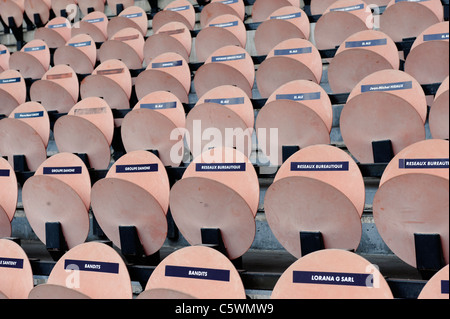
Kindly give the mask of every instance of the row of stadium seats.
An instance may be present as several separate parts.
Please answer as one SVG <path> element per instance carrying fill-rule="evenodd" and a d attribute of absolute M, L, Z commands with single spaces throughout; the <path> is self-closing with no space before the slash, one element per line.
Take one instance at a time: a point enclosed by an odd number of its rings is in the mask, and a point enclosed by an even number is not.
<path fill-rule="evenodd" d="M 0 239 L 0 275 L 0 299 L 132 299 L 132 286 L 127 266 L 117 252 L 106 244 L 93 242 L 81 244 L 71 249 L 55 264 L 46 283 L 34 286 L 32 269 L 27 256 L 21 247 L 13 241 L 6 239 Z M 352 299 L 392 299 L 392 292 L 381 273 L 365 259 L 351 252 L 341 250 L 329 249 L 309 254 L 293 263 L 278 279 L 272 295 L 272 299 L 333 299 L 337 298 Z M 193 246 L 177 250 L 164 259 L 153 271 L 143 291 L 138 295 L 136 299 L 246 299 L 245 290 L 239 273 L 226 257 L 212 248 L 201 246 Z M 419 295 L 419 299 L 448 298 L 448 264 L 426 284 Z"/>

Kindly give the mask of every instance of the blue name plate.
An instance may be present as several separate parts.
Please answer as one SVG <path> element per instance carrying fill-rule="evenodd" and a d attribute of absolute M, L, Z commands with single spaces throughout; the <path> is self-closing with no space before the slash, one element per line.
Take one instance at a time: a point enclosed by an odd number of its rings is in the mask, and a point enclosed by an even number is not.
<path fill-rule="evenodd" d="M 22 269 L 23 267 L 23 259 L 9 258 L 4 257 L 0 257 L 0 267 L 7 268 L 11 268 Z"/>
<path fill-rule="evenodd" d="M 398 90 L 411 89 L 412 87 L 412 81 L 405 81 L 407 82 L 402 82 L 390 83 L 382 84 L 362 85 L 361 88 L 361 92 L 382 91 L 391 91 Z"/>
<path fill-rule="evenodd" d="M 448 40 L 449 38 L 449 33 L 442 33 L 438 34 L 424 34 L 423 37 L 423 41 L 441 40 Z"/>
<path fill-rule="evenodd" d="M 182 60 L 178 60 L 176 61 L 172 61 L 157 63 L 152 63 L 152 68 L 163 68 L 172 67 L 181 66 L 183 64 Z"/>
<path fill-rule="evenodd" d="M 421 2 L 430 1 L 428 0 L 395 0 L 395 3 L 402 2 Z"/>
<path fill-rule="evenodd" d="M 221 3 L 226 4 L 231 4 L 236 3 L 239 1 L 237 0 L 223 0 L 225 1 L 220 1 Z"/>
<path fill-rule="evenodd" d="M 274 54 L 275 56 L 286 55 L 305 54 L 313 52 L 312 51 L 312 47 L 306 47 L 304 48 L 283 49 L 280 49 L 274 50 Z"/>
<path fill-rule="evenodd" d="M 437 168 L 440 169 L 444 169 L 449 168 L 449 160 L 448 158 L 444 158 L 442 159 L 399 159 L 399 168 L 402 169 L 433 169 Z"/>
<path fill-rule="evenodd" d="M 189 9 L 189 6 L 185 5 L 187 6 L 183 6 L 171 8 L 166 8 L 170 11 L 174 11 L 176 12 L 179 11 L 184 11 Z"/>
<path fill-rule="evenodd" d="M 91 23 L 96 23 L 103 22 L 104 20 L 104 18 L 95 18 L 97 19 L 92 19 L 86 20 L 86 22 Z"/>
<path fill-rule="evenodd" d="M 52 29 L 59 28 L 67 27 L 67 24 L 66 23 L 62 23 L 62 24 L 49 25 L 48 28 Z"/>
<path fill-rule="evenodd" d="M 297 12 L 297 13 L 288 14 L 279 16 L 271 16 L 270 19 L 276 19 L 285 20 L 297 18 L 301 17 L 301 12 Z"/>
<path fill-rule="evenodd" d="M 444 294 L 449 294 L 449 280 L 442 280 L 441 283 L 441 293 Z"/>
<path fill-rule="evenodd" d="M 0 169 L 0 177 L 9 177 L 10 175 L 10 170 L 8 169 Z"/>
<path fill-rule="evenodd" d="M 209 164 L 201 163 L 196 163 L 196 171 L 210 172 L 215 171 L 225 172 L 238 171 L 245 171 L 246 167 L 246 163 L 222 163 L 218 164 L 214 163 Z"/>
<path fill-rule="evenodd" d="M 358 4 L 360 5 L 348 6 L 350 7 L 345 7 L 330 9 L 330 11 L 343 11 L 347 12 L 350 11 L 354 11 L 359 10 L 364 8 L 364 4 Z"/>
<path fill-rule="evenodd" d="M 125 15 L 123 16 L 127 18 L 132 18 L 141 17 L 143 15 L 142 12 L 141 13 L 137 13 Z"/>
<path fill-rule="evenodd" d="M 148 164 L 128 165 L 117 165 L 116 168 L 116 173 L 126 173 L 145 172 L 154 172 L 158 171 L 158 163 L 153 163 L 155 164 Z"/>
<path fill-rule="evenodd" d="M 284 99 L 297 101 L 306 100 L 316 100 L 320 99 L 321 95 L 321 92 L 314 92 L 310 93 L 306 93 L 290 94 L 277 94 L 276 96 L 276 100 L 279 100 Z"/>
<path fill-rule="evenodd" d="M 32 112 L 16 113 L 14 114 L 14 118 L 18 119 L 33 118 L 43 117 L 44 113 L 43 111 L 40 111 L 36 112 Z"/>
<path fill-rule="evenodd" d="M 98 272 L 107 273 L 118 274 L 119 270 L 119 263 L 101 262 L 94 261 L 74 260 L 66 259 L 64 265 L 64 269 L 69 270 L 76 270 L 85 271 Z"/>
<path fill-rule="evenodd" d="M 1 79 L 0 80 L 0 84 L 5 84 L 16 83 L 21 82 L 21 78 L 19 77 L 15 78 Z"/>
<path fill-rule="evenodd" d="M 291 171 L 348 171 L 349 169 L 349 162 L 343 161 L 345 162 L 291 162 Z"/>
<path fill-rule="evenodd" d="M 386 45 L 387 43 L 387 39 L 373 39 L 375 40 L 356 41 L 349 41 L 345 42 L 345 47 L 347 48 L 364 47 L 375 46 Z"/>
<path fill-rule="evenodd" d="M 208 268 L 188 267 L 174 266 L 170 265 L 166 265 L 165 270 L 165 276 L 168 277 L 191 278 L 196 279 L 207 280 L 224 281 L 228 282 L 230 279 L 230 270 L 214 269 Z"/>
<path fill-rule="evenodd" d="M 82 167 L 80 166 L 75 166 L 73 167 L 44 167 L 43 170 L 43 174 L 46 175 L 55 175 L 74 174 L 81 174 L 82 172 Z"/>
<path fill-rule="evenodd" d="M 155 110 L 162 109 L 169 109 L 176 108 L 177 102 L 165 102 L 161 103 L 148 103 L 140 104 L 141 109 L 142 108 Z"/>
<path fill-rule="evenodd" d="M 7 52 L 7 50 L 1 50 L 0 53 L 0 55 L 6 54 Z"/>
<path fill-rule="evenodd" d="M 216 62 L 231 61 L 245 59 L 245 53 L 241 53 L 243 54 L 228 55 L 222 56 L 214 56 L 211 58 L 212 62 Z"/>
<path fill-rule="evenodd" d="M 373 287 L 373 274 L 346 273 L 324 272 L 298 271 L 293 271 L 293 283 L 312 284 L 340 285 L 347 286 Z"/>
<path fill-rule="evenodd" d="M 244 97 L 238 97 L 234 98 L 222 98 L 208 99 L 204 99 L 205 103 L 215 103 L 223 105 L 233 105 L 244 104 Z"/>
<path fill-rule="evenodd" d="M 69 46 L 76 47 L 76 48 L 79 47 L 84 47 L 89 46 L 91 45 L 91 41 L 84 41 L 86 42 L 70 43 Z"/>
<path fill-rule="evenodd" d="M 44 50 L 47 47 L 43 46 L 40 46 L 36 47 L 29 47 L 24 49 L 24 52 L 32 52 Z"/>
<path fill-rule="evenodd" d="M 238 25 L 238 21 L 234 21 L 232 22 L 222 23 L 212 24 L 208 25 L 211 26 L 223 28 L 236 26 Z"/>

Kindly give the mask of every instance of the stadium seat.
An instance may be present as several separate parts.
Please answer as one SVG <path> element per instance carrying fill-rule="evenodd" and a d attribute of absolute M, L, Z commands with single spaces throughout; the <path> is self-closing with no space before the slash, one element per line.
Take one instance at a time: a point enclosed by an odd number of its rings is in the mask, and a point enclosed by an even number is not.
<path fill-rule="evenodd" d="M 186 0 L 174 0 L 167 4 L 164 8 L 164 10 L 170 11 L 177 12 L 184 16 L 188 22 L 191 29 L 192 30 L 194 29 L 196 21 L 196 14 L 193 6 L 192 3 Z"/>
<path fill-rule="evenodd" d="M 116 59 L 113 59 L 105 61 L 96 67 L 92 74 L 83 79 L 80 84 L 80 91 L 81 99 L 88 97 L 100 97 L 104 99 L 112 109 L 127 109 L 130 107 L 129 102 L 132 90 L 132 80 L 130 72 L 124 62 Z"/>
<path fill-rule="evenodd" d="M 0 156 L 7 156 L 10 165 L 14 167 L 14 170 L 19 170 L 28 168 L 29 171 L 35 171 L 39 165 L 44 162 L 47 157 L 47 150 L 42 139 L 32 126 L 17 118 L 5 118 L 0 120 Z M 14 155 L 20 156 L 24 156 L 26 168 L 16 167 L 14 163 Z"/>
<path fill-rule="evenodd" d="M 1 44 L 0 45 L 0 73 L 2 73 L 4 71 L 9 69 L 9 64 L 10 52 L 8 48 L 5 45 Z"/>
<path fill-rule="evenodd" d="M 70 22 L 67 18 L 63 17 L 56 17 L 48 22 L 45 27 L 41 27 L 35 30 L 34 39 L 41 39 L 47 44 L 49 48 L 53 49 L 58 48 L 65 45 L 68 40 L 70 40 L 72 32 L 72 26 Z"/>
<path fill-rule="evenodd" d="M 142 150 L 127 153 L 117 160 L 109 170 L 107 176 L 95 183 L 92 189 L 92 210 L 101 228 L 109 239 L 122 250 L 123 244 L 120 226 L 134 226 L 143 249 L 143 253 L 148 256 L 152 255 L 159 251 L 166 239 L 167 231 L 167 221 L 166 216 L 169 204 L 169 180 L 163 164 L 158 157 L 150 152 Z"/>
<path fill-rule="evenodd" d="M 17 107 L 13 110 L 9 116 L 11 118 L 19 119 L 31 126 L 38 134 L 40 136 L 45 147 L 49 144 L 50 130 L 50 122 L 48 114 L 46 109 L 38 102 L 31 101 L 22 104 Z"/>
<path fill-rule="evenodd" d="M 312 15 L 320 15 L 324 14 L 324 13 L 329 6 L 333 4 L 336 0 L 311 0 L 310 3 L 310 10 Z"/>
<path fill-rule="evenodd" d="M 242 89 L 250 99 L 253 97 L 252 89 L 246 77 L 237 69 L 229 65 L 222 63 L 205 63 L 195 72 L 194 79 L 194 86 L 197 97 L 200 97 L 213 88 L 224 85 L 233 85 Z M 218 74 L 222 75 L 219 77 L 216 75 Z"/>
<path fill-rule="evenodd" d="M 372 264 L 364 258 L 352 252 L 339 249 L 327 249 L 312 253 L 299 259 L 295 262 L 284 272 L 277 282 L 271 295 L 271 299 L 393 299 L 393 294 L 387 282 L 376 266 Z"/>
<path fill-rule="evenodd" d="M 449 295 L 449 265 L 446 265 L 428 281 L 419 294 L 418 299 L 448 299 Z"/>
<path fill-rule="evenodd" d="M 212 0 L 211 3 L 215 3 L 217 2 L 222 3 L 229 6 L 234 9 L 242 21 L 244 21 L 246 17 L 245 7 L 246 5 L 243 0 Z"/>
<path fill-rule="evenodd" d="M 24 78 L 41 79 L 43 75 L 47 72 L 50 66 L 50 51 L 48 45 L 43 41 L 38 39 L 34 39 L 29 42 L 19 51 L 13 53 L 10 58 L 10 69 L 18 70 Z"/>
<path fill-rule="evenodd" d="M 448 213 L 449 193 L 448 189 L 449 173 L 448 159 L 449 155 L 449 145 L 448 141 L 437 139 L 429 139 L 412 144 L 401 151 L 388 163 L 381 178 L 379 186 L 373 200 L 373 212 L 375 224 L 382 238 L 395 255 L 413 267 L 417 267 L 417 259 L 415 244 L 415 234 L 439 234 L 442 248 L 442 257 L 447 265 L 449 260 L 448 250 L 449 244 Z M 430 246 L 428 250 L 434 248 Z"/>
<path fill-rule="evenodd" d="M 440 0 L 420 1 L 405 1 L 391 0 L 380 17 L 380 30 L 388 35 L 396 42 L 400 42 L 404 39 L 416 37 L 428 27 L 439 22 L 443 22 L 443 6 Z"/>
<path fill-rule="evenodd" d="M 143 299 L 148 292 L 159 289 L 165 291 L 175 291 L 177 296 L 181 294 L 183 298 L 214 299 L 246 299 L 245 290 L 241 278 L 234 265 L 224 255 L 212 248 L 201 246 L 183 247 L 172 253 L 163 260 L 155 269 L 152 273 L 143 292 L 141 294 Z M 156 291 L 156 298 L 161 299 L 165 299 L 166 293 L 161 294 Z M 173 298 L 173 292 L 168 296 Z"/>
<path fill-rule="evenodd" d="M 238 39 L 241 47 L 245 48 L 247 41 L 247 34 L 245 26 L 242 20 L 234 15 L 230 14 L 224 14 L 211 19 L 206 27 L 214 27 L 225 28 L 234 34 Z"/>
<path fill-rule="evenodd" d="M 196 59 L 197 62 L 203 62 L 215 51 L 225 46 L 233 45 L 236 46 L 241 46 L 239 39 L 230 31 L 226 28 L 222 28 L 214 26 L 207 26 L 201 29 L 197 35 L 194 43 L 195 47 Z"/>
<path fill-rule="evenodd" d="M 167 52 L 159 55 L 153 58 L 147 69 L 160 70 L 167 73 L 171 75 L 179 81 L 180 81 L 186 92 L 186 94 L 189 94 L 191 86 L 191 72 L 188 63 L 182 56 L 177 53 L 171 52 Z"/>
<path fill-rule="evenodd" d="M 250 99 L 243 90 L 238 87 L 231 85 L 224 85 L 213 88 L 200 97 L 198 98 L 197 105 L 205 103 L 215 103 L 221 105 L 230 109 L 237 113 L 241 118 L 244 122 L 249 130 L 253 130 L 254 126 L 255 114 L 252 103 Z"/>
<path fill-rule="evenodd" d="M 252 18 L 252 22 L 262 22 L 266 20 L 272 12 L 282 7 L 292 5 L 290 1 L 286 0 L 256 0 L 253 5 L 251 14 Z"/>
<path fill-rule="evenodd" d="M 12 233 L 12 227 L 11 222 L 8 217 L 6 213 L 2 207 L 0 205 L 0 238 L 10 237 Z M 0 291 L 0 293 L 0 299 L 3 299 L 1 298 L 2 296 Z"/>
<path fill-rule="evenodd" d="M 442 83 L 439 87 L 431 107 L 428 120 L 429 120 L 430 133 L 433 138 L 440 139 L 449 139 L 449 122 L 448 118 L 449 110 L 449 77 L 447 77 Z"/>
<path fill-rule="evenodd" d="M 332 124 L 332 107 L 329 98 L 324 89 L 314 82 L 306 80 L 294 80 L 281 86 L 270 95 L 265 104 L 257 115 L 255 125 L 258 142 L 258 147 L 272 165 L 281 165 L 283 158 L 283 146 L 297 146 L 301 148 L 311 145 L 320 144 L 329 144 Z"/>
<path fill-rule="evenodd" d="M 193 30 L 193 25 L 188 21 L 186 16 L 182 14 L 178 11 L 168 10 L 165 9 L 160 11 L 155 14 L 152 20 L 152 27 L 153 33 L 156 33 L 160 27 L 167 23 L 176 21 L 181 23 L 185 25 L 189 30 Z M 189 7 L 187 5 L 179 8 L 186 8 L 187 11 Z"/>
<path fill-rule="evenodd" d="M 130 152 L 140 150 L 154 150 L 158 151 L 159 158 L 165 166 L 170 166 L 175 167 L 179 166 L 184 154 L 184 145 L 183 141 L 185 124 L 185 112 L 182 103 L 173 93 L 165 91 L 155 91 L 144 96 L 125 117 L 122 123 L 121 130 L 122 141 L 126 152 Z M 173 151 L 178 147 L 178 152 Z"/>
<path fill-rule="evenodd" d="M 60 113 L 66 113 L 77 103 L 79 96 L 79 84 L 77 75 L 71 67 L 63 64 L 57 65 L 49 69 L 40 80 L 33 82 L 30 89 L 30 97 L 32 101 L 36 101 L 42 104 L 47 111 L 57 111 Z"/>
<path fill-rule="evenodd" d="M 9 18 L 13 18 L 16 27 L 21 28 L 23 23 L 24 9 L 25 11 L 24 4 L 24 0 L 5 0 L 0 2 L 0 15 L 5 24 L 10 27 L 14 26 L 10 25 Z"/>
<path fill-rule="evenodd" d="M 249 54 L 244 48 L 237 46 L 224 46 L 213 52 L 205 61 L 205 63 L 223 63 L 229 65 L 233 67 L 242 73 L 247 79 L 251 88 L 253 88 L 254 83 L 255 79 L 255 67 L 252 58 Z"/>
<path fill-rule="evenodd" d="M 398 70 L 400 63 L 398 50 L 394 42 L 385 34 L 379 31 L 371 30 L 364 30 L 356 33 L 347 38 L 340 46 L 333 59 L 331 59 L 328 70 L 328 81 L 333 93 L 349 93 L 355 86 L 359 82 L 367 76 L 377 71 L 388 69 Z"/>
<path fill-rule="evenodd" d="M 169 52 L 173 52 L 178 54 L 182 56 L 185 61 L 189 61 L 189 55 L 184 46 L 177 40 L 171 36 L 166 34 L 153 34 L 147 38 L 144 45 L 144 61 L 143 65 L 146 69 L 150 65 L 152 60 L 156 57 L 163 53 Z"/>
<path fill-rule="evenodd" d="M 108 38 L 110 38 L 115 34 L 122 29 L 127 27 L 131 27 L 135 28 L 140 31 L 143 37 L 147 36 L 148 26 L 148 21 L 146 12 L 140 7 L 136 6 L 131 6 L 124 9 L 118 16 L 114 17 L 108 22 L 107 31 Z"/>
<path fill-rule="evenodd" d="M 127 27 L 120 30 L 110 37 L 110 39 L 103 43 L 98 51 L 98 57 L 101 63 L 113 59 L 121 60 L 130 70 L 138 70 L 142 68 L 143 64 L 143 54 L 145 41 L 143 36 L 136 28 Z"/>
<path fill-rule="evenodd" d="M 365 187 L 361 173 L 356 163 L 348 154 L 336 147 L 328 145 L 313 145 L 302 149 L 291 156 L 282 165 L 276 175 L 273 183 L 266 192 L 264 205 L 267 221 L 273 233 L 286 250 L 298 259 L 312 250 L 309 246 L 310 242 L 302 233 L 315 232 L 320 233 L 323 248 L 335 248 L 351 250 L 356 250 L 359 245 L 362 233 L 361 218 L 363 212 L 365 200 Z M 326 198 L 331 200 L 322 200 Z"/>
<path fill-rule="evenodd" d="M 36 170 L 35 175 L 27 179 L 23 186 L 22 195 L 23 206 L 28 221 L 31 227 L 42 243 L 47 244 L 47 238 L 51 238 L 51 234 L 47 232 L 47 223 L 60 223 L 62 234 L 64 238 L 67 249 L 71 249 L 77 245 L 83 243 L 87 238 L 90 226 L 89 217 L 89 209 L 91 186 L 90 176 L 86 166 L 82 160 L 77 155 L 70 153 L 60 152 L 46 159 Z"/>
<path fill-rule="evenodd" d="M 14 108 L 21 104 L 25 103 L 27 94 L 27 90 L 25 81 L 19 71 L 13 70 L 7 70 L 0 73 L 0 94 L 2 102 L 0 108 L 0 114 L 3 114 L 7 116 L 11 113 Z"/>
<path fill-rule="evenodd" d="M 111 144 L 114 127 L 114 119 L 111 110 L 106 100 L 96 97 L 88 97 L 73 106 L 67 114 L 57 119 L 53 128 L 55 142 L 57 147 L 60 152 L 65 152 L 87 154 L 90 168 L 101 169 L 108 169 L 111 158 Z"/>
<path fill-rule="evenodd" d="M 72 289 L 92 299 L 132 299 L 132 287 L 129 273 L 125 263 L 120 255 L 111 247 L 103 243 L 97 242 L 88 242 L 76 246 L 71 249 L 58 260 L 51 272 L 46 283 L 41 285 L 57 285 Z"/>
<path fill-rule="evenodd" d="M 186 131 L 187 129 L 186 139 L 187 145 L 193 157 L 197 157 L 209 148 L 214 147 L 234 147 L 248 157 L 250 156 L 252 147 L 252 138 L 253 128 L 249 128 L 241 115 L 232 109 L 216 103 L 208 102 L 204 103 L 196 104 L 194 108 L 188 113 L 186 120 Z"/>
<path fill-rule="evenodd" d="M 200 13 L 199 21 L 200 23 L 200 27 L 203 28 L 207 26 L 211 20 L 221 15 L 233 15 L 242 21 L 244 21 L 239 14 L 232 7 L 221 2 L 216 1 L 214 2 L 210 2 L 203 7 Z"/>
<path fill-rule="evenodd" d="M 332 3 L 326 10 L 316 23 L 314 33 L 314 38 L 317 49 L 322 50 L 335 48 L 343 43 L 346 38 L 357 32 L 365 30 L 371 30 L 373 27 L 373 16 L 371 11 L 364 2 L 357 0 L 340 0 Z"/>
<path fill-rule="evenodd" d="M 34 284 L 33 277 L 33 273 L 30 262 L 27 255 L 21 246 L 9 239 L 0 239 L 0 292 L 8 299 L 26 299 Z"/>
<path fill-rule="evenodd" d="M 367 76 L 356 85 L 350 94 L 342 110 L 340 118 L 340 129 L 345 144 L 352 155 L 361 163 L 372 163 L 376 162 L 378 152 L 373 152 L 373 142 L 391 140 L 393 156 L 409 145 L 425 139 L 426 135 L 424 124 L 426 120 L 427 107 L 424 91 L 418 82 L 405 72 L 397 70 L 382 70 Z"/>
<path fill-rule="evenodd" d="M 54 65 L 65 64 L 71 67 L 76 74 L 91 74 L 93 71 L 97 61 L 97 49 L 93 38 L 87 34 L 79 34 L 72 37 L 65 45 L 57 49 L 54 54 Z"/>
<path fill-rule="evenodd" d="M 165 24 L 159 28 L 155 34 L 166 34 L 171 36 L 180 42 L 184 47 L 190 57 L 192 45 L 192 37 L 189 29 L 181 22 L 174 21 Z"/>
<path fill-rule="evenodd" d="M 449 21 L 434 24 L 418 35 L 412 46 L 411 50 L 406 58 L 404 70 L 422 84 L 426 84 L 441 83 L 445 78 L 449 76 Z"/>
<path fill-rule="evenodd" d="M 37 18 L 39 18 L 42 25 L 46 25 L 50 18 L 51 0 L 25 0 L 24 5 L 25 13 L 29 19 L 31 21 L 36 25 L 38 22 Z"/>
<path fill-rule="evenodd" d="M 284 84 L 294 80 L 303 79 L 312 81 L 320 84 L 322 76 L 322 60 L 319 52 L 312 43 L 304 39 L 296 38 L 286 40 L 275 46 L 268 54 L 264 61 L 260 64 L 256 73 L 256 81 L 259 92 L 262 98 L 267 98 L 278 88 Z"/>
<path fill-rule="evenodd" d="M 94 11 L 83 17 L 81 21 L 75 22 L 72 27 L 72 37 L 81 34 L 87 34 L 93 38 L 94 42 L 98 43 L 102 43 L 107 40 L 108 36 L 107 30 L 109 21 L 104 12 Z"/>
<path fill-rule="evenodd" d="M 11 222 L 15 214 L 18 200 L 18 188 L 17 179 L 12 166 L 10 165 L 8 161 L 0 157 L 0 186 L 2 190 L 0 194 L 0 208 L 2 209 L 1 218 L 0 216 L 1 221 L 0 224 L 4 225 L 3 221 Z M 3 235 L 2 237 L 8 237 L 11 235 Z M 10 225 L 8 227 L 10 230 Z"/>
<path fill-rule="evenodd" d="M 178 181 L 172 186 L 170 194 L 170 209 L 175 223 L 183 236 L 192 246 L 202 244 L 202 229 L 219 229 L 227 256 L 231 260 L 241 257 L 250 247 L 254 240 L 255 234 L 255 217 L 259 201 L 259 185 L 256 173 L 251 163 L 245 155 L 238 150 L 227 147 L 218 147 L 210 150 L 206 150 L 193 160 L 186 169 L 182 179 Z"/>

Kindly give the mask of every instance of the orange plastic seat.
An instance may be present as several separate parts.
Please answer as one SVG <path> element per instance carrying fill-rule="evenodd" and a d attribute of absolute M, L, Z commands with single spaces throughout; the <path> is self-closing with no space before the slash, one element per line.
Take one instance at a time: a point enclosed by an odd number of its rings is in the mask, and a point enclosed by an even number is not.
<path fill-rule="evenodd" d="M 184 24 L 180 22 L 174 21 L 165 24 L 159 28 L 155 34 L 165 34 L 171 36 L 181 43 L 184 47 L 190 57 L 192 45 L 192 37 L 189 28 Z"/>
<path fill-rule="evenodd" d="M 129 272 L 121 256 L 111 247 L 105 244 L 97 242 L 88 242 L 76 246 L 71 249 L 58 260 L 51 272 L 45 285 L 57 285 L 72 289 L 79 293 L 92 299 L 132 299 L 132 287 Z"/>
<path fill-rule="evenodd" d="M 419 294 L 418 299 L 448 299 L 449 291 L 449 265 L 446 265 L 431 278 L 425 285 Z"/>
<path fill-rule="evenodd" d="M 4 114 L 8 117 L 14 108 L 21 104 L 25 103 L 26 99 L 27 92 L 25 80 L 19 72 L 15 70 L 7 70 L 0 73 L 0 94 L 2 102 L 0 108 L 0 114 Z"/>
<path fill-rule="evenodd" d="M 170 11 L 177 12 L 185 17 L 185 18 L 188 22 L 191 28 L 191 30 L 193 30 L 196 22 L 196 16 L 194 8 L 191 2 L 190 2 L 186 0 L 174 0 L 167 4 L 164 8 L 164 10 Z"/>
<path fill-rule="evenodd" d="M 144 46 L 144 67 L 147 68 L 150 64 L 153 59 L 159 55 L 163 53 L 169 52 L 173 52 L 179 54 L 183 57 L 185 61 L 189 61 L 189 55 L 185 48 L 181 43 L 173 37 L 169 35 L 165 34 L 153 34 L 146 39 Z"/>
<path fill-rule="evenodd" d="M 24 78 L 39 79 L 48 71 L 50 64 L 50 53 L 48 45 L 43 41 L 38 39 L 34 39 L 26 44 L 21 50 L 13 53 L 10 58 L 10 69 L 18 70 Z"/>
<path fill-rule="evenodd" d="M 367 6 L 365 2 L 357 0 L 340 0 L 332 3 L 325 11 L 316 24 L 314 32 L 314 38 L 317 49 L 322 50 L 329 49 L 333 49 L 341 44 L 348 37 L 357 32 L 365 30 L 369 30 L 373 28 L 373 16 L 371 10 Z"/>
<path fill-rule="evenodd" d="M 4 71 L 9 69 L 9 64 L 10 52 L 8 48 L 5 45 L 1 44 L 0 45 L 0 73 L 2 73 Z"/>
<path fill-rule="evenodd" d="M 34 15 L 37 14 L 44 25 L 49 21 L 50 15 L 51 4 L 51 0 L 25 0 L 24 5 L 25 13 L 31 21 L 35 22 L 34 17 Z"/>
<path fill-rule="evenodd" d="M 385 34 L 379 31 L 369 30 L 354 33 L 341 44 L 334 57 L 329 64 L 328 73 L 328 79 L 331 89 L 335 93 L 348 93 L 354 88 L 357 83 L 367 76 L 378 71 L 386 69 L 399 69 L 400 62 L 397 48 L 394 42 Z"/>
<path fill-rule="evenodd" d="M 270 14 L 281 7 L 288 6 L 292 5 L 290 1 L 286 0 L 256 0 L 253 5 L 251 15 L 252 13 L 252 21 L 255 22 L 261 22 L 265 21 Z"/>
<path fill-rule="evenodd" d="M 131 27 L 135 28 L 140 31 L 143 37 L 145 37 L 147 33 L 148 27 L 148 21 L 147 16 L 144 10 L 140 7 L 134 5 L 127 7 L 117 16 L 113 18 L 108 22 L 107 31 L 108 39 L 122 29 L 127 27 Z"/>
<path fill-rule="evenodd" d="M 71 38 L 72 30 L 71 32 L 72 26 L 70 22 L 67 18 L 63 17 L 56 17 L 48 22 L 45 26 L 37 29 L 34 35 L 34 39 L 40 39 L 44 41 L 50 48 L 57 48 L 65 45 L 67 41 Z"/>
<path fill-rule="evenodd" d="M 94 11 L 83 17 L 82 20 L 74 23 L 72 29 L 72 37 L 81 34 L 86 34 L 92 37 L 95 42 L 99 43 L 103 43 L 108 37 L 107 33 L 109 21 L 105 13 L 98 11 Z"/>
<path fill-rule="evenodd" d="M 426 135 L 424 124 L 425 124 L 427 109 L 425 95 L 421 86 L 415 79 L 403 71 L 395 70 L 382 70 L 369 75 L 357 84 L 351 92 L 341 113 L 340 126 L 342 137 L 348 149 L 355 158 L 362 163 L 374 163 L 374 156 L 371 143 L 376 141 L 391 140 L 392 148 L 394 155 L 407 146 L 425 139 Z"/>
<path fill-rule="evenodd" d="M 256 174 L 251 163 L 245 155 L 239 151 L 226 147 L 219 147 L 204 152 L 199 156 L 195 157 L 193 162 L 189 165 L 182 179 L 175 183 L 170 192 L 170 209 L 175 222 L 184 238 L 192 245 L 202 244 L 201 228 L 219 228 L 225 247 L 227 256 L 232 260 L 242 256 L 250 247 L 255 237 L 255 218 L 259 195 L 259 187 Z M 238 185 L 240 180 L 250 181 L 245 185 Z"/>
<path fill-rule="evenodd" d="M 9 24 L 9 18 L 12 17 L 14 21 L 16 27 L 22 27 L 23 22 L 24 10 L 25 10 L 24 5 L 24 1 L 22 0 L 5 0 L 0 2 L 0 14 L 3 20 L 7 26 L 11 26 Z"/>
<path fill-rule="evenodd" d="M 388 284 L 383 276 L 377 268 L 364 258 L 354 253 L 338 249 L 326 249 L 311 253 L 301 258 L 295 262 L 284 272 L 277 282 L 271 296 L 272 299 L 393 299 L 393 294 Z"/>
<path fill-rule="evenodd" d="M 122 123 L 121 132 L 122 141 L 126 151 L 129 152 L 140 150 L 157 150 L 160 158 L 164 165 L 176 167 L 180 165 L 184 154 L 184 145 L 183 141 L 185 124 L 186 121 L 184 108 L 180 100 L 173 93 L 165 91 L 155 91 L 144 96 L 125 117 Z M 178 152 L 174 152 L 175 147 L 179 147 Z"/>
<path fill-rule="evenodd" d="M 390 161 L 381 178 L 379 187 L 374 197 L 373 204 L 373 211 L 375 224 L 384 241 L 394 253 L 398 257 L 413 267 L 417 267 L 414 234 L 440 234 L 444 261 L 448 265 L 448 248 L 449 242 L 448 217 L 449 194 L 448 190 L 449 170 L 448 160 L 449 154 L 448 141 L 437 139 L 430 139 L 412 144 L 401 151 Z"/>
<path fill-rule="evenodd" d="M 443 6 L 440 0 L 420 1 L 403 1 L 391 0 L 380 17 L 380 31 L 381 31 L 387 34 L 396 42 L 400 42 L 404 40 L 402 39 L 416 37 L 428 27 L 439 22 L 442 22 L 444 14 L 443 10 Z"/>
<path fill-rule="evenodd" d="M 71 67 L 76 74 L 91 74 L 97 61 L 97 52 L 96 45 L 93 38 L 87 34 L 80 34 L 72 37 L 66 44 L 66 45 L 57 49 L 54 54 L 54 65 L 65 64 Z"/>
<path fill-rule="evenodd" d="M 0 239 L 0 292 L 9 299 L 26 299 L 34 284 L 32 268 L 28 257 L 23 248 L 13 241 L 8 239 Z"/>
<path fill-rule="evenodd" d="M 165 242 L 167 233 L 167 222 L 166 215 L 169 205 L 169 180 L 163 164 L 158 157 L 150 152 L 142 150 L 128 153 L 119 158 L 108 171 L 106 177 L 96 182 L 92 188 L 92 209 L 100 226 L 107 236 L 117 247 L 121 248 L 121 239 L 118 226 L 135 226 L 142 246 L 146 255 L 151 255 L 157 252 Z"/>
<path fill-rule="evenodd" d="M 90 177 L 85 164 L 78 156 L 71 153 L 60 152 L 54 155 L 43 162 L 36 170 L 34 176 L 27 179 L 23 186 L 22 197 L 25 214 L 32 228 L 42 243 L 46 244 L 46 223 L 53 222 L 59 222 L 66 242 L 67 248 L 70 249 L 84 242 L 87 238 L 89 230 L 89 213 L 91 186 Z"/>
<path fill-rule="evenodd" d="M 170 291 L 169 297 L 177 296 L 200 299 L 246 299 L 243 283 L 234 265 L 223 254 L 209 247 L 198 246 L 182 248 L 174 252 L 165 258 L 155 269 L 150 277 L 144 290 L 141 295 L 157 290 L 163 291 L 163 294 L 159 293 L 159 298 L 163 298 L 166 292 Z"/>
<path fill-rule="evenodd" d="M 0 219 L 3 226 L 0 228 L 6 227 L 10 230 L 11 226 L 7 224 L 9 224 L 12 220 L 15 214 L 18 200 L 18 188 L 17 179 L 12 166 L 10 165 L 8 161 L 3 158 L 0 158 L 0 186 L 2 190 L 0 194 L 0 207 L 2 211 Z M 9 237 L 10 235 L 0 236 L 2 237 Z"/>

